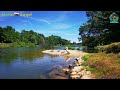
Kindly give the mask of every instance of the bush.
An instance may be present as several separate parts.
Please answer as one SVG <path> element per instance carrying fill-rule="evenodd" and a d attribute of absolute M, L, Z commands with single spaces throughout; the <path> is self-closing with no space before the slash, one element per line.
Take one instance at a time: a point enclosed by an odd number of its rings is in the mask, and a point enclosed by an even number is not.
<path fill-rule="evenodd" d="M 87 54 L 85 55 L 81 58 L 85 61 L 89 59 L 87 58 L 89 58 L 93 55 L 91 54 Z"/>
<path fill-rule="evenodd" d="M 115 54 L 120 52 L 120 42 L 116 42 L 118 43 L 114 43 L 107 45 L 102 46 L 98 46 L 94 49 L 96 49 L 100 52 L 112 53 L 116 53 Z"/>
<path fill-rule="evenodd" d="M 75 50 L 75 47 L 68 47 L 69 50 Z"/>
<path fill-rule="evenodd" d="M 120 42 L 118 43 L 113 43 L 106 47 L 105 50 L 106 53 L 115 53 L 115 54 L 120 52 Z"/>

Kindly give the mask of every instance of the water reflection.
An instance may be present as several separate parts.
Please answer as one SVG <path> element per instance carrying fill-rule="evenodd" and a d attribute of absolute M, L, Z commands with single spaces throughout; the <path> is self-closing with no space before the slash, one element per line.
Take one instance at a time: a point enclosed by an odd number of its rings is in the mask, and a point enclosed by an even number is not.
<path fill-rule="evenodd" d="M 13 62 L 13 61 L 17 61 L 18 59 L 24 61 L 32 61 L 38 58 L 41 58 L 45 55 L 41 52 L 42 51 L 37 48 L 8 48 L 6 49 L 0 49 L 0 62 L 3 63 L 9 64 Z"/>
<path fill-rule="evenodd" d="M 27 61 L 32 61 L 38 58 L 42 58 L 44 55 L 41 51 L 41 50 L 37 51 L 21 51 L 20 54 L 20 59 L 24 61 L 29 60 Z"/>
<path fill-rule="evenodd" d="M 17 52 L 8 50 L 5 50 L 1 49 L 0 52 L 0 62 L 8 64 L 16 60 L 18 56 Z"/>
<path fill-rule="evenodd" d="M 5 49 L 0 49 L 0 78 L 6 78 L 10 79 L 22 78 L 29 78 L 47 79 L 52 78 L 56 79 L 60 79 L 67 78 L 67 76 L 65 76 L 63 71 L 60 70 L 63 68 L 68 67 L 68 64 L 72 63 L 71 61 L 75 58 L 71 58 L 68 56 L 52 56 L 47 54 L 43 54 L 39 48 L 7 48 Z M 58 70 L 59 71 L 54 71 L 54 70 Z M 65 62 L 66 61 L 68 62 Z M 49 74 L 50 73 L 52 74 Z"/>

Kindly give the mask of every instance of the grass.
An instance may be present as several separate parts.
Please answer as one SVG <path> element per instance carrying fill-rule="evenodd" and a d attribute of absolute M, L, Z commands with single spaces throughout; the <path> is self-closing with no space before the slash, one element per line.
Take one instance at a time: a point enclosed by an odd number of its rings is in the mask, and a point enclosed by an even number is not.
<path fill-rule="evenodd" d="M 101 79 L 120 79 L 120 53 L 116 54 L 110 53 L 109 54 L 103 53 L 96 53 L 94 54 L 90 55 L 92 54 L 85 55 L 85 56 L 81 58 L 86 61 L 82 64 L 87 67 L 85 68 L 90 71 L 94 74 L 96 78 Z"/>

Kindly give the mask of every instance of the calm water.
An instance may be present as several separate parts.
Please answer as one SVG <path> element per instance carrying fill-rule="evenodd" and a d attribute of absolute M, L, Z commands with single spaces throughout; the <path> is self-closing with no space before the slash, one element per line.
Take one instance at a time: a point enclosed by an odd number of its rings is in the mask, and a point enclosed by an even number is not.
<path fill-rule="evenodd" d="M 56 56 L 51 56 L 47 54 L 43 54 L 39 48 L 7 48 L 3 49 L 0 49 L 0 79 L 49 79 L 53 78 L 53 79 L 59 75 L 55 73 L 57 73 L 63 77 L 65 77 L 67 78 L 67 76 L 65 76 L 64 73 L 60 71 L 60 73 L 59 70 L 64 67 L 68 67 L 68 64 L 71 64 L 75 58 L 70 58 L 72 59 L 67 62 L 64 62 L 70 57 Z M 63 73 L 63 74 L 59 74 L 61 73 Z M 60 76 L 59 77 L 60 79 Z"/>

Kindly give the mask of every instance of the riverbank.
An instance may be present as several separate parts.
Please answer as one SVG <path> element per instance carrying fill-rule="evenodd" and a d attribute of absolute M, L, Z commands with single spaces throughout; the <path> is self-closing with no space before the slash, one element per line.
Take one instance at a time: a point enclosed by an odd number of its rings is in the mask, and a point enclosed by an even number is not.
<path fill-rule="evenodd" d="M 36 47 L 38 46 L 33 43 L 29 43 L 21 42 L 16 42 L 14 43 L 0 43 L 0 48 L 4 48 L 17 47 Z"/>
<path fill-rule="evenodd" d="M 76 57 L 76 58 L 73 63 L 73 64 L 68 66 L 68 68 L 63 68 L 62 70 L 72 79 L 93 79 L 94 78 L 90 71 L 87 71 L 85 66 L 81 65 L 84 63 L 84 60 L 82 60 L 82 57 L 88 53 L 86 53 L 81 51 L 75 50 L 68 50 L 69 53 L 68 53 L 64 50 L 59 50 L 61 51 L 56 50 L 50 51 L 52 50 L 46 50 L 41 52 L 46 53 L 52 55 L 65 56 Z"/>

